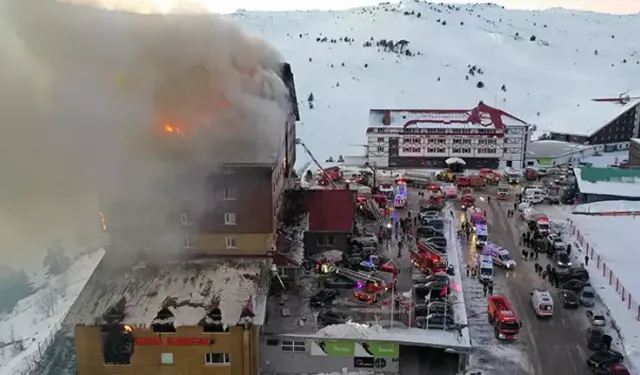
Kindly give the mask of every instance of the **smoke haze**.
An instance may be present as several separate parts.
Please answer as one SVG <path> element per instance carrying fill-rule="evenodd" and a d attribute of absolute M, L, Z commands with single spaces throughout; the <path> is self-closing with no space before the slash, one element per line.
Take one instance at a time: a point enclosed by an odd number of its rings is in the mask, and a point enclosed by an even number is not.
<path fill-rule="evenodd" d="M 2 0 L 0 10 L 0 167 L 2 178 L 0 189 L 0 261 L 15 266 L 40 265 L 46 246 L 61 238 L 68 249 L 90 246 L 104 241 L 99 224 L 99 208 L 119 202 L 145 205 L 152 205 L 158 218 L 166 216 L 173 208 L 161 205 L 180 188 L 174 177 L 184 173 L 184 167 L 159 156 L 168 138 L 178 140 L 202 166 L 215 167 L 219 162 L 240 159 L 258 161 L 271 156 L 282 141 L 286 111 L 286 88 L 277 74 L 282 57 L 261 39 L 244 34 L 239 27 L 225 19 L 199 12 L 200 8 L 190 2 L 185 14 L 138 14 L 45 0 Z M 203 186 L 203 175 L 192 181 L 193 187 Z M 150 4 L 145 4 L 145 13 L 155 11 Z"/>

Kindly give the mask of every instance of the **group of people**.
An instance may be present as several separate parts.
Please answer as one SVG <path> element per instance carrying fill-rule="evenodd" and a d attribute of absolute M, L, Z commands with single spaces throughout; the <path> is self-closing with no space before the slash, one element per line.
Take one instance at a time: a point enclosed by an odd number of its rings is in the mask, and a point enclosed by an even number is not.
<path fill-rule="evenodd" d="M 545 268 L 536 262 L 534 266 L 536 273 L 541 276 L 543 280 L 548 279 L 551 284 L 557 288 L 559 288 L 560 283 L 560 279 L 558 276 L 557 271 L 555 267 L 552 267 L 549 263 Z"/>
<path fill-rule="evenodd" d="M 493 295 L 494 286 L 492 280 L 489 281 L 483 284 L 483 293 L 486 298 L 487 295 Z M 476 277 L 478 273 L 478 269 L 477 265 L 470 266 L 468 263 L 466 266 L 466 276 L 469 277 Z"/>
<path fill-rule="evenodd" d="M 462 222 L 458 230 L 458 237 L 462 239 L 463 238 L 467 240 L 467 242 L 470 238 L 470 237 L 473 232 L 473 225 L 466 221 Z"/>

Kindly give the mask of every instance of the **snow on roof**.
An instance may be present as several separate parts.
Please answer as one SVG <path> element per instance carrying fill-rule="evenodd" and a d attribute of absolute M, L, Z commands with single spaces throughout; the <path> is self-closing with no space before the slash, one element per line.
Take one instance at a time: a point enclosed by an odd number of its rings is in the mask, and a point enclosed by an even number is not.
<path fill-rule="evenodd" d="M 314 334 L 310 334 L 280 335 L 285 337 L 290 336 L 316 338 L 349 339 L 352 340 L 365 340 L 388 341 L 400 343 L 413 343 L 436 347 L 457 349 L 463 351 L 469 351 L 471 347 L 469 340 L 464 336 L 468 329 L 464 329 L 460 332 L 456 330 L 425 329 L 411 328 L 384 328 L 380 325 L 370 325 L 351 322 L 343 324 L 327 326 Z"/>
<path fill-rule="evenodd" d="M 529 146 L 528 145 L 527 157 L 534 158 L 552 158 L 588 149 L 596 146 L 585 145 L 555 140 L 540 140 L 531 142 Z"/>
<path fill-rule="evenodd" d="M 630 169 L 604 168 L 580 167 L 582 168 L 574 168 L 574 171 L 580 192 L 584 194 L 598 194 L 625 197 L 640 197 L 640 170 Z"/>
<path fill-rule="evenodd" d="M 480 102 L 477 106 L 471 109 L 371 109 L 369 115 L 369 126 L 377 127 L 405 128 L 410 126 L 420 128 L 435 128 L 450 127 L 470 129 L 503 129 L 505 125 L 528 125 L 526 122 L 508 113 L 496 108 L 491 107 Z M 388 124 L 385 124 L 385 116 L 388 120 Z"/>
<path fill-rule="evenodd" d="M 640 100 L 630 100 L 627 104 L 623 105 L 616 102 L 598 102 L 588 99 L 584 99 L 571 105 L 560 107 L 550 111 L 541 113 L 535 123 L 539 130 L 556 133 L 583 136 L 590 136 L 620 116 L 640 103 Z"/>
<path fill-rule="evenodd" d="M 640 201 L 633 201 L 618 200 L 614 201 L 607 201 L 597 202 L 585 204 L 581 204 L 577 206 L 573 209 L 573 213 L 589 213 L 593 214 L 613 212 L 640 212 Z"/>
<path fill-rule="evenodd" d="M 114 278 L 89 297 L 78 315 L 76 325 L 98 325 L 103 323 L 103 315 L 124 297 L 125 303 L 124 319 L 122 323 L 138 326 L 149 326 L 161 308 L 166 307 L 174 314 L 174 326 L 196 326 L 215 306 L 221 310 L 223 324 L 233 325 L 238 323 L 242 310 L 250 302 L 254 308 L 255 324 L 262 324 L 264 320 L 269 272 L 266 262 L 253 261 L 247 262 L 228 262 L 204 260 L 169 264 L 137 267 L 121 278 Z"/>
<path fill-rule="evenodd" d="M 640 145 L 640 138 L 631 138 L 630 141 L 634 143 L 636 143 Z"/>
<path fill-rule="evenodd" d="M 304 213 L 300 218 L 293 226 L 283 228 L 279 231 L 276 243 L 277 252 L 274 256 L 274 261 L 277 266 L 297 266 L 301 265 L 304 259 L 304 233 L 309 229 L 309 215 Z"/>

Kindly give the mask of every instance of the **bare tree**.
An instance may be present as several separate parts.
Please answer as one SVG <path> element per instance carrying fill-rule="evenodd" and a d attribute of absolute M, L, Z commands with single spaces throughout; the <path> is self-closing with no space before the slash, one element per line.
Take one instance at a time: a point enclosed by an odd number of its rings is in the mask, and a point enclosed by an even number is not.
<path fill-rule="evenodd" d="M 38 300 L 38 308 L 39 312 L 47 318 L 51 317 L 56 310 L 58 303 L 60 299 L 64 298 L 65 291 L 63 287 L 50 287 L 41 291 Z"/>

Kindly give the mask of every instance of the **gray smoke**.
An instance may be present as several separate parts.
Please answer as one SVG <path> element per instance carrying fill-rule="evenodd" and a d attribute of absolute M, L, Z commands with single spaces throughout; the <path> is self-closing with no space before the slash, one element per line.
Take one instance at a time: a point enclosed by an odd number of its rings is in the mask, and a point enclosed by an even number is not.
<path fill-rule="evenodd" d="M 209 14 L 138 14 L 56 2 L 49 0 L 2 0 L 0 10 L 0 140 L 0 235 L 1 263 L 10 260 L 21 264 L 41 261 L 44 248 L 56 238 L 73 247 L 93 245 L 103 240 L 98 218 L 100 207 L 111 206 L 116 202 L 127 202 L 132 206 L 153 206 L 157 217 L 165 217 L 174 210 L 175 194 L 183 186 L 177 186 L 176 179 L 190 169 L 166 156 L 166 146 L 174 147 L 174 141 L 190 152 L 185 156 L 188 166 L 195 160 L 206 171 L 225 161 L 241 159 L 260 160 L 272 154 L 283 139 L 286 110 L 286 89 L 278 74 L 280 55 L 262 39 L 248 35 L 228 20 Z M 194 190 L 204 185 L 204 173 L 190 176 Z"/>

